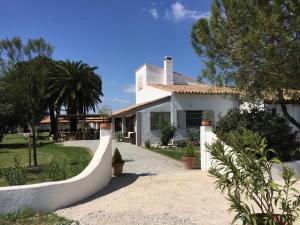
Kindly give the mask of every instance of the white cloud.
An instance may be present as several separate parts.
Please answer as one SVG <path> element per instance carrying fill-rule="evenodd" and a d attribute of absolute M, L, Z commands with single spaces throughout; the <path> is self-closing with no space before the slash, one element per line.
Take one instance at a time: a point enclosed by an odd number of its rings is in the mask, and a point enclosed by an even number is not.
<path fill-rule="evenodd" d="M 122 90 L 126 93 L 134 94 L 136 91 L 135 84 L 129 84 L 131 85 L 126 85 L 126 87 Z"/>
<path fill-rule="evenodd" d="M 124 99 L 117 98 L 113 98 L 112 101 L 112 102 L 117 103 L 126 104 L 131 103 L 131 101 Z"/>
<path fill-rule="evenodd" d="M 151 15 L 154 19 L 158 19 L 159 17 L 159 15 L 157 9 L 153 8 L 154 9 L 150 9 L 149 11 Z"/>
<path fill-rule="evenodd" d="M 149 9 L 144 9 L 145 11 L 151 15 L 153 19 L 159 19 L 159 14 L 157 9 L 155 8 L 151 8 Z"/>
<path fill-rule="evenodd" d="M 186 19 L 191 19 L 196 20 L 202 18 L 208 18 L 210 14 L 210 12 L 202 12 L 194 10 L 190 10 L 184 7 L 181 3 L 177 2 L 171 5 L 171 10 L 166 10 L 165 15 L 166 19 L 176 22 L 178 22 L 182 21 Z"/>

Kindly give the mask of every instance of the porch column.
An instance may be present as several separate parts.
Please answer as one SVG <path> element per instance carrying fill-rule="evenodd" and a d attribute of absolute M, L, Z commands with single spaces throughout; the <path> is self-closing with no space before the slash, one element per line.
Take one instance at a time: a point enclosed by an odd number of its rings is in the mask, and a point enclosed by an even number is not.
<path fill-rule="evenodd" d="M 177 110 L 173 102 L 171 97 L 171 103 L 170 101 L 171 106 L 170 111 L 170 123 L 176 126 L 176 128 L 178 124 L 177 123 Z M 171 141 L 172 144 L 174 144 L 174 139 L 176 139 L 176 134 L 173 139 Z"/>
<path fill-rule="evenodd" d="M 121 121 L 122 119 L 121 124 L 121 129 L 122 135 L 125 135 L 126 129 L 125 116 L 122 116 Z"/>
<path fill-rule="evenodd" d="M 142 137 L 141 139 L 142 135 L 141 122 L 141 112 L 137 112 L 136 115 L 135 127 L 136 137 L 136 144 L 137 146 L 141 146 L 142 144 Z"/>
<path fill-rule="evenodd" d="M 114 134 L 115 132 L 115 117 L 112 117 L 111 122 L 112 133 Z"/>

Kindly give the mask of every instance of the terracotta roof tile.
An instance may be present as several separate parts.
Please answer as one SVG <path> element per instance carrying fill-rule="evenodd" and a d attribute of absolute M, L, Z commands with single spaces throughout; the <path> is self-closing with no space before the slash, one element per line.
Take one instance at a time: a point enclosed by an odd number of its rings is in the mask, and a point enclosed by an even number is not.
<path fill-rule="evenodd" d="M 196 85 L 172 85 L 154 84 L 148 84 L 149 86 L 174 93 L 185 94 L 217 94 L 215 95 L 222 94 L 240 94 L 240 93 L 236 88 L 232 87 L 221 87 L 209 85 L 200 84 Z"/>

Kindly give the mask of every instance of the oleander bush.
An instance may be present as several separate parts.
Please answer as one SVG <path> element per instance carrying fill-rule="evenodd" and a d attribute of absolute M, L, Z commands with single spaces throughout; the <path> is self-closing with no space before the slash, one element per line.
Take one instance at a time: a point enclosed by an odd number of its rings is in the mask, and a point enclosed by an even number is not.
<path fill-rule="evenodd" d="M 267 158 L 274 150 L 268 148 L 267 141 L 258 134 L 245 128 L 240 131 L 233 131 L 227 137 L 231 144 L 231 148 L 226 148 L 223 142 L 218 140 L 208 147 L 208 151 L 211 155 L 212 162 L 212 166 L 209 172 L 212 177 L 214 177 L 216 186 L 222 193 L 227 194 L 227 198 L 230 206 L 229 211 L 235 214 L 232 224 L 239 220 L 246 224 L 259 224 L 274 225 L 285 224 L 290 225 L 294 223 L 299 216 L 300 197 L 299 192 L 293 185 L 299 180 L 295 176 L 295 172 L 292 168 L 284 166 L 279 159 L 275 157 L 270 159 Z M 276 164 L 283 167 L 281 174 L 283 182 L 278 182 L 273 178 L 272 169 Z"/>
<path fill-rule="evenodd" d="M 229 111 L 226 115 L 220 118 L 217 124 L 216 129 L 216 133 L 219 138 L 227 144 L 230 145 L 230 140 L 228 134 L 233 131 L 240 132 L 245 128 L 257 133 L 262 137 L 266 139 L 266 143 L 268 147 L 274 149 L 278 158 L 283 161 L 286 161 L 300 159 L 299 145 L 292 131 L 288 121 L 284 117 L 278 116 L 274 116 L 270 113 L 266 111 L 253 108 L 251 111 L 245 110 L 234 109 Z"/>

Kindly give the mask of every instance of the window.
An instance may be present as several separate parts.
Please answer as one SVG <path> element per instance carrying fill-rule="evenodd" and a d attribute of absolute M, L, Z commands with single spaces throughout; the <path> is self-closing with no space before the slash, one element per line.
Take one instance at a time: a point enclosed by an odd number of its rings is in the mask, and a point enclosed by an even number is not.
<path fill-rule="evenodd" d="M 198 111 L 186 111 L 186 128 L 197 128 L 201 126 L 202 116 L 202 111 L 196 110 Z"/>
<path fill-rule="evenodd" d="M 160 128 L 163 122 L 167 122 L 170 123 L 170 112 L 151 112 L 150 115 L 150 126 L 151 130 L 160 130 Z"/>

